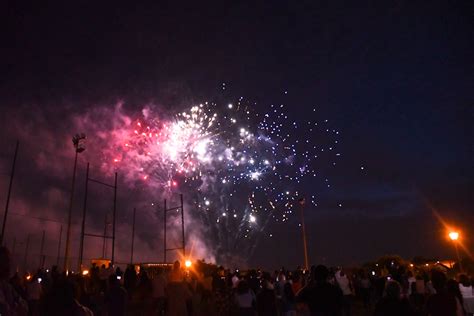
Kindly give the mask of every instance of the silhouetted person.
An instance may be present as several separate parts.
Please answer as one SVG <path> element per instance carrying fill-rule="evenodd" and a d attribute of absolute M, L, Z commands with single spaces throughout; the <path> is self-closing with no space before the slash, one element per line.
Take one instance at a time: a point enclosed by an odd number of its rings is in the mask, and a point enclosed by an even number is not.
<path fill-rule="evenodd" d="M 166 315 L 171 316 L 188 316 L 188 312 L 187 303 L 191 297 L 191 293 L 188 287 L 183 278 L 183 274 L 181 270 L 179 261 L 176 261 L 171 272 L 170 273 L 168 283 L 166 287 L 165 293 L 167 298 L 167 311 Z"/>
<path fill-rule="evenodd" d="M 9 282 L 10 272 L 10 253 L 6 247 L 0 247 L 0 315 L 5 316 L 27 315 L 28 311 L 28 307 L 26 301 L 22 299 L 20 295 L 16 292 Z"/>
<path fill-rule="evenodd" d="M 106 295 L 105 299 L 107 307 L 108 315 L 111 316 L 123 316 L 126 314 L 127 300 L 127 293 L 125 289 L 121 286 L 119 281 L 116 275 L 110 275 L 109 278 L 109 290 Z"/>
<path fill-rule="evenodd" d="M 457 281 L 453 279 L 451 279 L 447 281 L 446 286 L 447 292 L 455 296 L 457 300 L 457 308 L 461 307 L 463 314 L 465 313 L 463 304 L 464 302 L 463 297 L 460 290 L 459 285 Z"/>
<path fill-rule="evenodd" d="M 266 316 L 277 315 L 277 300 L 273 282 L 272 277 L 268 274 L 264 274 L 263 279 L 263 287 L 257 296 L 257 312 L 259 316 Z"/>
<path fill-rule="evenodd" d="M 341 269 L 335 273 L 335 279 L 337 284 L 340 288 L 342 292 L 343 296 L 343 305 L 342 303 L 343 311 L 343 315 L 346 316 L 350 316 L 351 314 L 351 309 L 353 298 L 353 291 L 352 284 L 350 279 L 345 272 Z"/>
<path fill-rule="evenodd" d="M 128 265 L 125 271 L 124 276 L 124 286 L 127 291 L 129 295 L 132 295 L 134 290 L 135 290 L 137 282 L 137 275 L 135 269 L 133 265 Z"/>
<path fill-rule="evenodd" d="M 139 278 L 135 293 L 135 300 L 139 303 L 140 309 L 143 313 L 139 315 L 150 315 L 152 308 L 152 292 L 153 288 L 152 283 L 145 269 L 141 267 L 140 271 Z"/>
<path fill-rule="evenodd" d="M 55 316 L 93 316 L 93 313 L 89 309 L 82 305 L 78 303 L 75 297 L 75 285 L 71 280 L 67 279 L 58 280 L 51 290 L 51 291 L 45 299 L 44 304 L 42 310 L 42 315 Z"/>
<path fill-rule="evenodd" d="M 296 316 L 296 300 L 295 295 L 293 291 L 292 286 L 290 282 L 288 282 L 284 284 L 283 289 L 282 304 L 283 302 L 283 315 L 286 316 Z"/>
<path fill-rule="evenodd" d="M 430 296 L 427 301 L 427 311 L 430 316 L 459 316 L 463 315 L 462 308 L 459 302 L 453 294 L 448 292 L 446 287 L 447 283 L 447 279 L 445 274 L 441 271 L 433 270 L 431 274 L 432 276 L 432 284 L 437 293 Z"/>
<path fill-rule="evenodd" d="M 36 275 L 28 281 L 26 285 L 26 290 L 28 302 L 29 310 L 29 315 L 32 316 L 38 316 L 39 314 L 39 303 L 42 293 L 42 287 L 41 283 L 43 279 Z"/>
<path fill-rule="evenodd" d="M 368 309 L 370 304 L 370 296 L 371 282 L 367 274 L 365 272 L 364 274 L 360 280 L 360 294 L 365 308 Z"/>
<path fill-rule="evenodd" d="M 256 305 L 256 298 L 254 292 L 250 288 L 246 280 L 241 280 L 238 284 L 234 298 L 238 309 L 238 315 L 243 316 L 253 316 Z"/>
<path fill-rule="evenodd" d="M 165 295 L 166 280 L 163 274 L 163 270 L 160 266 L 157 270 L 157 275 L 153 278 L 152 282 L 153 288 L 153 309 L 155 314 L 160 315 L 158 316 L 164 315 L 165 307 L 166 300 Z"/>
<path fill-rule="evenodd" d="M 471 283 L 468 276 L 465 274 L 461 274 L 459 277 L 459 287 L 461 294 L 463 298 L 469 298 L 474 296 L 472 284 Z"/>
<path fill-rule="evenodd" d="M 300 291 L 297 297 L 298 301 L 305 303 L 309 308 L 311 315 L 317 316 L 321 315 L 328 316 L 337 316 L 342 315 L 342 292 L 337 286 L 330 284 L 327 280 L 329 273 L 328 269 L 324 265 L 320 265 L 312 269 L 312 281 Z"/>
<path fill-rule="evenodd" d="M 415 315 L 413 310 L 410 305 L 407 299 L 403 299 L 401 296 L 401 288 L 400 284 L 396 281 L 388 281 L 386 284 L 385 293 L 384 297 L 378 302 L 375 309 L 374 316 L 408 316 Z"/>

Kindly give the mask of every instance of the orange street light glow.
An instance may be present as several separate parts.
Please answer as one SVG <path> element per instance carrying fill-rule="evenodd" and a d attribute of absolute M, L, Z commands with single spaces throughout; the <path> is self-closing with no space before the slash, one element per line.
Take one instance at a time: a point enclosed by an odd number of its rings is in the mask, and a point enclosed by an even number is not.
<path fill-rule="evenodd" d="M 189 260 L 186 260 L 185 263 L 186 268 L 190 268 L 192 264 L 193 263 Z"/>
<path fill-rule="evenodd" d="M 449 238 L 454 241 L 457 240 L 458 240 L 459 236 L 459 233 L 454 231 L 453 231 L 449 233 Z"/>
<path fill-rule="evenodd" d="M 89 274 L 89 270 L 83 270 L 82 272 L 82 276 L 83 275 L 85 276 Z"/>

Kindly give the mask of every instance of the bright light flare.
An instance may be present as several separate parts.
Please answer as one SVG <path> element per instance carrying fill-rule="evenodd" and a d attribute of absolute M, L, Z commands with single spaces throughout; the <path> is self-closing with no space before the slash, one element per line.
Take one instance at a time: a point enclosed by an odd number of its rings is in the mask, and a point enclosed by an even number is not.
<path fill-rule="evenodd" d="M 185 262 L 185 266 L 186 268 L 190 268 L 192 265 L 192 264 L 191 260 L 186 260 Z"/>
<path fill-rule="evenodd" d="M 450 231 L 448 235 L 451 240 L 455 241 L 459 239 L 459 232 L 454 231 Z"/>

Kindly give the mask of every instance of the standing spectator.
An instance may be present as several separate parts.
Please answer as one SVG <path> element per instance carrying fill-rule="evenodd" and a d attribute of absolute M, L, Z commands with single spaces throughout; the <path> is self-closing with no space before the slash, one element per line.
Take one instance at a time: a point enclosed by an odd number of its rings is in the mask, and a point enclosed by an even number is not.
<path fill-rule="evenodd" d="M 451 280 L 448 280 L 446 286 L 448 294 L 449 293 L 456 297 L 457 303 L 457 308 L 461 307 L 463 315 L 465 314 L 464 306 L 464 302 L 463 297 L 460 290 L 459 285 L 457 281 L 453 279 L 449 279 Z M 459 302 L 459 306 L 458 304 Z"/>
<path fill-rule="evenodd" d="M 55 316 L 93 316 L 93 313 L 86 307 L 78 303 L 75 297 L 75 286 L 71 279 L 64 279 L 58 281 L 53 287 L 47 298 L 45 300 L 42 311 L 42 315 Z"/>
<path fill-rule="evenodd" d="M 401 288 L 400 284 L 396 281 L 391 280 L 386 283 L 385 295 L 377 304 L 375 309 L 374 316 L 409 316 L 414 315 L 414 311 L 411 307 L 407 299 L 402 298 L 401 292 Z"/>
<path fill-rule="evenodd" d="M 301 274 L 299 270 L 296 270 L 293 274 L 291 278 L 292 284 L 292 288 L 294 294 L 295 292 L 295 295 L 299 292 L 302 287 L 301 276 Z"/>
<path fill-rule="evenodd" d="M 351 308 L 353 297 L 353 291 L 352 284 L 349 278 L 344 272 L 342 269 L 338 271 L 337 271 L 335 275 L 336 281 L 340 288 L 343 294 L 343 315 L 346 316 L 350 316 L 351 314 Z"/>
<path fill-rule="evenodd" d="M 102 264 L 98 274 L 100 282 L 100 290 L 105 293 L 106 289 L 107 282 L 108 276 L 108 272 L 106 267 L 105 264 Z"/>
<path fill-rule="evenodd" d="M 107 306 L 106 310 L 107 310 L 109 316 L 123 316 L 126 314 L 127 302 L 127 293 L 125 289 L 121 286 L 119 281 L 116 275 L 113 274 L 109 276 L 109 289 L 107 293 L 105 298 L 105 302 Z"/>
<path fill-rule="evenodd" d="M 137 275 L 135 269 L 133 265 L 128 265 L 125 271 L 124 276 L 124 286 L 130 297 L 135 289 L 137 281 Z"/>
<path fill-rule="evenodd" d="M 152 283 L 145 269 L 141 267 L 140 271 L 138 284 L 134 295 L 136 306 L 138 306 L 139 311 L 139 315 L 144 315 L 142 316 L 150 315 L 153 305 L 152 292 L 153 288 Z"/>
<path fill-rule="evenodd" d="M 28 314 L 28 308 L 27 304 L 13 288 L 8 282 L 10 274 L 10 253 L 6 247 L 0 247 L 0 315 L 5 316 L 14 316 L 18 315 L 20 316 Z"/>
<path fill-rule="evenodd" d="M 277 304 L 276 295 L 272 278 L 269 274 L 264 274 L 263 279 L 263 288 L 257 296 L 257 310 L 259 316 L 270 316 L 277 315 Z"/>
<path fill-rule="evenodd" d="M 240 280 L 238 272 L 235 272 L 231 280 L 232 280 L 232 288 L 235 289 L 236 289 Z"/>
<path fill-rule="evenodd" d="M 296 316 L 296 302 L 295 295 L 293 291 L 292 286 L 289 282 L 288 282 L 284 284 L 283 289 L 282 304 L 283 302 L 283 315 L 286 316 Z"/>
<path fill-rule="evenodd" d="M 163 274 L 163 270 L 160 266 L 157 270 L 157 274 L 156 275 L 152 281 L 153 291 L 153 306 L 154 313 L 160 316 L 164 315 L 165 310 L 165 294 L 166 280 Z"/>
<path fill-rule="evenodd" d="M 309 308 L 311 315 L 338 316 L 342 314 L 342 291 L 337 286 L 330 284 L 327 280 L 329 275 L 329 271 L 324 265 L 320 265 L 312 269 L 312 278 L 309 284 L 306 286 L 298 293 L 297 300 L 306 304 Z"/>
<path fill-rule="evenodd" d="M 30 279 L 26 286 L 27 298 L 28 298 L 29 314 L 31 316 L 38 316 L 39 314 L 39 304 L 42 292 L 42 284 L 41 286 L 42 279 L 37 276 L 39 275 L 35 275 L 34 277 Z"/>
<path fill-rule="evenodd" d="M 407 276 L 407 296 L 410 296 L 412 293 L 413 286 L 411 285 L 415 283 L 416 285 L 416 278 L 414 276 L 412 271 L 409 271 Z"/>
<path fill-rule="evenodd" d="M 465 274 L 461 274 L 459 277 L 459 289 L 463 298 L 473 297 L 473 288 L 471 283 L 467 275 Z"/>
<path fill-rule="evenodd" d="M 192 296 L 190 291 L 187 285 L 184 281 L 183 274 L 181 270 L 179 261 L 176 261 L 170 274 L 169 280 L 165 290 L 167 301 L 167 316 L 188 316 L 188 301 Z"/>
<path fill-rule="evenodd" d="M 368 310 L 370 303 L 370 295 L 371 283 L 367 273 L 366 274 L 365 271 L 360 280 L 360 294 L 363 301 L 364 308 Z"/>
<path fill-rule="evenodd" d="M 433 286 L 436 291 L 436 294 L 432 294 L 428 299 L 427 304 L 427 311 L 430 316 L 462 316 L 463 312 L 460 303 L 453 294 L 447 291 L 447 279 L 445 274 L 441 271 L 433 270 L 431 274 L 432 274 L 432 282 Z"/>
<path fill-rule="evenodd" d="M 255 312 L 256 302 L 256 298 L 254 292 L 250 288 L 246 280 L 241 280 L 238 284 L 234 298 L 238 309 L 238 316 L 253 316 Z"/>

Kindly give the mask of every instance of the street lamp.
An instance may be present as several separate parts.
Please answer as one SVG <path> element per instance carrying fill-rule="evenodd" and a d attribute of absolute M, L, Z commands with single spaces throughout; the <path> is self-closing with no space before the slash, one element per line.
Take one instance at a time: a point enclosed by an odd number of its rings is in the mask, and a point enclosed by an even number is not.
<path fill-rule="evenodd" d="M 459 253 L 458 246 L 458 241 L 460 236 L 459 232 L 455 231 L 451 231 L 448 235 L 449 237 L 453 242 L 455 249 L 457 257 L 459 264 L 460 272 L 464 271 L 463 270 L 461 260 Z"/>
<path fill-rule="evenodd" d="M 77 160 L 78 154 L 84 151 L 85 149 L 83 142 L 86 138 L 85 133 L 77 134 L 72 138 L 73 145 L 75 149 L 75 156 L 72 181 L 70 196 L 70 200 L 68 214 L 68 222 L 66 238 L 66 245 L 64 263 L 64 271 L 67 273 L 69 269 L 69 259 L 70 245 L 71 223 L 71 218 L 73 202 L 74 191 L 75 185 L 75 180 L 77 164 Z"/>

